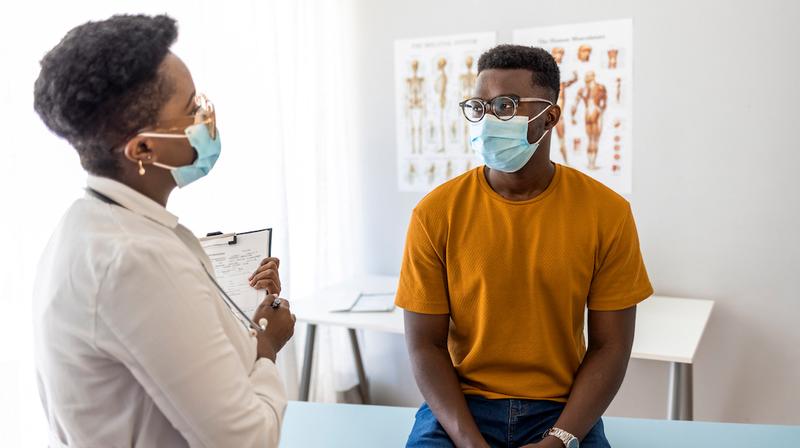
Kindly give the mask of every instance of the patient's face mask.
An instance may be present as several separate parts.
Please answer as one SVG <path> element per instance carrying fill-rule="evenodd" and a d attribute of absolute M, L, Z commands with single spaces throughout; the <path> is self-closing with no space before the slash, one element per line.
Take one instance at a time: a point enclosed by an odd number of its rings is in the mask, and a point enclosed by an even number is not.
<path fill-rule="evenodd" d="M 516 172 L 523 168 L 531 158 L 538 148 L 541 141 L 550 130 L 545 130 L 541 137 L 534 143 L 529 143 L 527 137 L 529 124 L 543 115 L 553 104 L 548 101 L 549 106 L 533 117 L 512 115 L 507 118 L 500 118 L 491 114 L 482 115 L 479 121 L 470 123 L 470 142 L 473 149 L 483 159 L 484 163 L 492 169 L 508 173 Z"/>

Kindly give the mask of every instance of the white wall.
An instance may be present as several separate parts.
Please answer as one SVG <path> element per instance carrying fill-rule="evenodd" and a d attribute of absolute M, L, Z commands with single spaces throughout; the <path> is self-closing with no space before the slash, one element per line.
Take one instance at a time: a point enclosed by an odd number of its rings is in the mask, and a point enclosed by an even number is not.
<path fill-rule="evenodd" d="M 800 31 L 800 3 L 791 1 L 560 1 L 506 0 L 502 1 L 426 0 L 381 1 L 359 0 L 357 25 L 361 93 L 353 113 L 361 114 L 360 148 L 363 155 L 367 261 L 371 273 L 398 274 L 408 216 L 421 195 L 397 192 L 396 179 L 392 59 L 393 39 L 478 31 L 497 31 L 499 41 L 510 41 L 512 29 L 633 17 L 634 23 L 635 153 L 633 194 L 628 196 L 634 208 L 648 270 L 658 294 L 714 299 L 718 301 L 695 364 L 695 417 L 700 420 L 800 424 L 800 236 L 800 181 L 796 174 L 800 165 L 800 148 L 797 135 L 800 100 L 798 83 Z M 376 399 L 388 404 L 417 405 L 421 399 L 412 380 L 401 337 L 365 333 L 366 362 Z M 666 408 L 667 367 L 658 362 L 633 361 L 621 392 L 608 414 L 662 418 Z"/>

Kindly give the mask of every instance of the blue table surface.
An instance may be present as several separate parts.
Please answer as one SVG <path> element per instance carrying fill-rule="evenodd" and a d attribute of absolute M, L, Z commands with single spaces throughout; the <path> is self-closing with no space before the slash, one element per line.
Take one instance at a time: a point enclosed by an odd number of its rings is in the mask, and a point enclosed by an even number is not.
<path fill-rule="evenodd" d="M 289 402 L 282 431 L 281 448 L 334 447 L 403 447 L 413 424 L 416 409 L 411 408 L 298 402 Z M 800 448 L 800 426 L 788 426 L 674 421 L 605 417 L 604 421 L 607 436 L 613 448 L 698 448 L 703 447 L 746 448 Z"/>

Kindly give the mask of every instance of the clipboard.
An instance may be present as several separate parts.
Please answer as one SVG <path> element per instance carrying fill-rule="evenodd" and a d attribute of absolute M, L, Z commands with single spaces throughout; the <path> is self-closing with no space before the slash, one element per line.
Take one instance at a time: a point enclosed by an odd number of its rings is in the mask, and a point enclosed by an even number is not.
<path fill-rule="evenodd" d="M 248 316 L 252 316 L 265 296 L 265 292 L 250 287 L 248 278 L 256 270 L 263 259 L 271 256 L 272 236 L 272 228 L 237 233 L 212 232 L 199 239 L 201 245 L 208 256 L 214 269 L 216 281 L 238 307 Z"/>
<path fill-rule="evenodd" d="M 239 233 L 223 233 L 218 231 L 209 233 L 204 237 L 199 238 L 201 245 L 206 246 L 205 242 L 209 242 L 209 245 L 223 244 L 234 245 L 238 243 L 238 237 L 241 235 L 245 235 L 263 232 L 267 232 L 267 256 L 271 256 L 272 236 L 272 227 L 263 229 Z"/>

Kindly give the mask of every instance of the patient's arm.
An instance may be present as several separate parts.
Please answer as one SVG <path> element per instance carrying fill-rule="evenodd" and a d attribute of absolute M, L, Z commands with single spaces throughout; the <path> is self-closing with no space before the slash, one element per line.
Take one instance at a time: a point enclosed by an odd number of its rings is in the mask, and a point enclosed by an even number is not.
<path fill-rule="evenodd" d="M 468 408 L 447 348 L 449 321 L 449 314 L 431 315 L 405 311 L 404 315 L 406 339 L 414 375 L 420 391 L 439 422 L 458 447 L 488 447 L 479 430 Z"/>
<path fill-rule="evenodd" d="M 577 374 L 566 406 L 555 426 L 568 432 L 582 440 L 600 418 L 616 394 L 624 378 L 631 352 L 634 333 L 636 310 L 636 306 L 617 311 L 589 311 L 588 316 L 589 342 L 587 352 Z M 538 444 L 531 445 L 539 447 L 563 447 L 563 443 L 554 437 L 549 437 Z"/>

